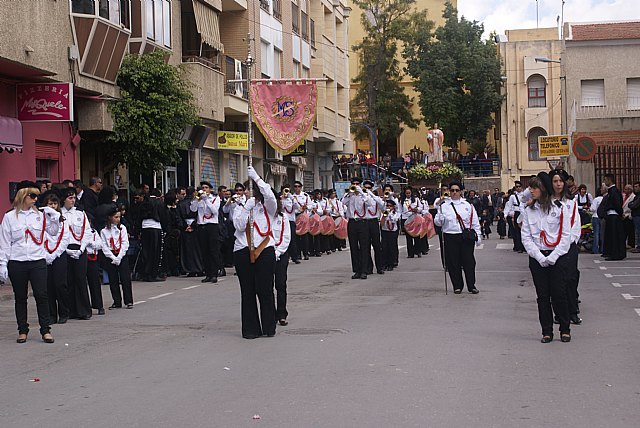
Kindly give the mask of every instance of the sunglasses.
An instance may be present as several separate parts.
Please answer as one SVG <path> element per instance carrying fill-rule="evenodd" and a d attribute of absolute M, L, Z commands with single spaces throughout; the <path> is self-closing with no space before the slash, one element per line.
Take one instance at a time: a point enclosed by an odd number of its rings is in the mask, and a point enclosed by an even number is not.
<path fill-rule="evenodd" d="M 38 198 L 38 194 L 34 193 L 29 193 L 27 196 L 34 200 Z"/>
<path fill-rule="evenodd" d="M 450 189 L 451 192 L 459 192 L 462 190 L 458 189 Z"/>
<path fill-rule="evenodd" d="M 300 185 L 295 185 L 292 187 L 297 188 L 303 187 Z"/>

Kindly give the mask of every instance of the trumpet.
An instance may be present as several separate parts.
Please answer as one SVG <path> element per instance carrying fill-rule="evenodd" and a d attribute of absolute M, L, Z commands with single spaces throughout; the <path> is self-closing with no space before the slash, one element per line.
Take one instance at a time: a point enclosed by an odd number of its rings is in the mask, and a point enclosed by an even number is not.
<path fill-rule="evenodd" d="M 389 210 L 384 210 L 382 214 L 384 218 L 385 217 L 388 217 L 389 215 Z"/>
<path fill-rule="evenodd" d="M 444 198 L 448 198 L 450 197 L 450 193 L 449 192 L 445 192 L 443 195 Z"/>
<path fill-rule="evenodd" d="M 282 192 L 285 197 L 288 197 L 290 193 L 290 188 L 284 188 Z"/>
<path fill-rule="evenodd" d="M 236 203 L 239 197 L 238 195 L 234 194 L 228 199 L 227 204 L 232 204 Z"/>
<path fill-rule="evenodd" d="M 356 192 L 357 188 L 357 186 L 355 185 L 353 185 L 349 187 L 349 192 L 352 193 Z"/>
<path fill-rule="evenodd" d="M 384 192 L 384 196 L 385 198 L 389 198 L 392 194 L 392 192 L 388 190 Z"/>
<path fill-rule="evenodd" d="M 203 190 L 198 190 L 196 195 L 195 198 L 195 199 L 199 201 L 202 200 L 203 196 L 207 197 L 206 196 L 206 192 Z"/>

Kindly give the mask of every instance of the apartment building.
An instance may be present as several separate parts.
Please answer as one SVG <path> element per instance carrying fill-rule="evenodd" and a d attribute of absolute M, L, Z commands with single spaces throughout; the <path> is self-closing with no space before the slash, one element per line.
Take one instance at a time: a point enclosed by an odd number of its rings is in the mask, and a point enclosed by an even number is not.
<path fill-rule="evenodd" d="M 406 128 L 400 136 L 395 147 L 388 148 L 392 156 L 409 153 L 412 148 L 417 147 L 425 152 L 428 147 L 426 135 L 429 129 L 422 121 L 416 130 Z M 435 22 L 436 27 L 445 23 L 442 14 L 445 6 L 446 0 L 416 0 L 416 10 L 428 10 L 428 19 Z M 351 14 L 348 38 L 348 42 L 349 49 L 363 39 L 365 34 L 361 24 L 362 11 L 352 3 L 353 10 Z M 423 117 L 419 106 L 419 94 L 414 90 L 413 81 L 410 76 L 404 76 L 401 83 L 405 92 L 413 101 L 410 106 L 413 117 L 419 118 Z M 360 64 L 356 54 L 351 54 L 349 61 L 349 74 L 351 83 L 360 71 Z M 356 141 L 357 149 L 364 150 L 370 150 L 371 146 L 369 140 Z M 352 83 L 351 84 L 350 99 L 354 97 L 359 85 Z M 453 6 L 457 8 L 457 0 L 450 0 Z M 399 62 L 404 63 L 404 61 L 401 57 Z"/>
<path fill-rule="evenodd" d="M 496 117 L 497 129 L 495 142 L 501 162 L 501 185 L 503 189 L 512 187 L 515 180 L 527 182 L 529 177 L 549 168 L 547 161 L 539 158 L 538 136 L 560 135 L 562 131 L 561 68 L 559 64 L 563 43 L 559 38 L 558 28 L 541 28 L 536 29 L 508 30 L 498 47 L 503 67 L 503 81 L 501 90 L 505 97 L 500 110 Z M 541 59 L 555 61 L 541 63 Z"/>
<path fill-rule="evenodd" d="M 624 22 L 568 23 L 564 25 L 565 49 L 562 59 L 566 77 L 566 89 L 563 94 L 565 104 L 563 113 L 568 131 L 572 135 L 573 147 L 569 168 L 578 183 L 584 183 L 592 190 L 603 181 L 603 174 L 615 173 L 619 187 L 640 180 L 640 61 L 640 21 Z M 589 153 L 588 148 L 595 145 L 595 151 Z"/>

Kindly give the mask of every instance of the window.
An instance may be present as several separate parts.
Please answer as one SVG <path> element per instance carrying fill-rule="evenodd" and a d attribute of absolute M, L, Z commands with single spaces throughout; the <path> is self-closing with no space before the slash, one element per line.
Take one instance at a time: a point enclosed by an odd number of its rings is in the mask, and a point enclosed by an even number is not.
<path fill-rule="evenodd" d="M 310 69 L 304 66 L 302 68 L 302 72 L 301 77 L 304 78 L 309 78 L 310 76 Z"/>
<path fill-rule="evenodd" d="M 85 14 L 95 15 L 95 0 L 72 0 L 72 13 Z"/>
<path fill-rule="evenodd" d="M 273 15 L 276 19 L 281 20 L 282 18 L 282 8 L 281 4 L 282 0 L 274 0 L 272 1 L 273 5 Z"/>
<path fill-rule="evenodd" d="M 158 44 L 171 48 L 171 0 L 147 0 L 146 5 L 146 32 L 147 38 L 154 41 Z"/>
<path fill-rule="evenodd" d="M 604 79 L 599 79 L 597 80 L 581 80 L 581 87 L 582 94 L 581 107 L 590 107 L 605 106 L 605 98 Z"/>
<path fill-rule="evenodd" d="M 281 78 L 282 58 L 282 51 L 278 50 L 279 49 L 274 49 L 274 67 L 273 78 L 277 79 Z"/>
<path fill-rule="evenodd" d="M 529 131 L 528 136 L 528 156 L 529 160 L 540 160 L 539 155 L 539 150 L 538 137 L 547 135 L 547 132 L 542 128 L 538 127 L 534 127 Z"/>
<path fill-rule="evenodd" d="M 299 9 L 298 5 L 294 3 L 291 3 L 292 9 L 292 29 L 294 33 L 299 34 L 299 19 L 300 21 Z"/>
<path fill-rule="evenodd" d="M 530 77 L 527 82 L 528 92 L 528 107 L 546 107 L 546 81 L 543 76 L 537 74 Z"/>
<path fill-rule="evenodd" d="M 293 69 L 292 74 L 293 72 L 293 78 L 296 79 L 300 77 L 300 64 L 298 61 L 294 60 L 293 61 Z"/>
<path fill-rule="evenodd" d="M 640 78 L 627 78 L 627 90 L 628 110 L 640 110 Z"/>
<path fill-rule="evenodd" d="M 261 57 L 260 61 L 261 65 L 261 72 L 264 77 L 271 77 L 271 74 L 269 70 L 270 58 L 270 44 L 262 40 L 261 41 Z"/>
<path fill-rule="evenodd" d="M 315 36 L 315 21 L 312 19 L 310 19 L 310 36 L 311 46 L 315 48 L 316 37 Z"/>
<path fill-rule="evenodd" d="M 308 16 L 305 12 L 301 12 L 301 23 L 300 21 L 301 27 L 301 33 L 303 40 L 309 41 L 308 20 Z"/>
<path fill-rule="evenodd" d="M 269 0 L 260 0 L 260 5 L 261 9 L 262 9 L 269 13 L 270 11 L 270 7 Z"/>
<path fill-rule="evenodd" d="M 54 161 L 46 159 L 35 159 L 36 167 L 36 180 L 42 180 L 46 179 L 51 180 L 51 172 L 54 165 Z"/>

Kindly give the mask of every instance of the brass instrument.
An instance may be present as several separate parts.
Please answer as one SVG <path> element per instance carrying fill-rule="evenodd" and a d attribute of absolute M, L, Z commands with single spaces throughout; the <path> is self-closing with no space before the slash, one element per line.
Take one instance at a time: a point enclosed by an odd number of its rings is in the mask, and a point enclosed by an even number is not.
<path fill-rule="evenodd" d="M 226 204 L 232 204 L 236 203 L 239 197 L 238 195 L 234 194 L 228 200 Z"/>
<path fill-rule="evenodd" d="M 284 188 L 283 191 L 283 195 L 286 197 L 288 197 L 290 193 L 290 188 Z"/>
<path fill-rule="evenodd" d="M 356 185 L 352 185 L 351 187 L 350 185 L 349 192 L 352 193 L 356 192 L 357 188 L 357 186 Z"/>
<path fill-rule="evenodd" d="M 392 194 L 392 192 L 388 190 L 384 192 L 384 196 L 385 198 L 389 198 Z"/>
<path fill-rule="evenodd" d="M 389 215 L 389 210 L 384 210 L 382 214 L 384 218 L 385 217 L 388 217 Z"/>
<path fill-rule="evenodd" d="M 448 198 L 450 197 L 450 193 L 449 192 L 445 192 L 443 195 L 443 197 Z"/>

